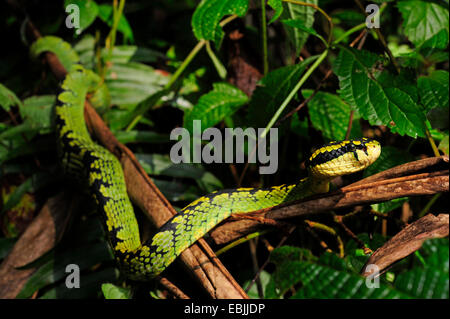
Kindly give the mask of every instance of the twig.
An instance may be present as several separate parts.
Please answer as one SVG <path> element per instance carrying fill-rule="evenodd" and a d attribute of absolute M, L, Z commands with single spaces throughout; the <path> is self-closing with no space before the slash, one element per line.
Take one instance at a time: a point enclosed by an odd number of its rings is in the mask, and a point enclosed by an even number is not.
<path fill-rule="evenodd" d="M 343 258 L 345 254 L 344 251 L 344 245 L 342 240 L 339 235 L 338 235 L 334 229 L 324 224 L 314 221 L 308 220 L 304 220 L 304 221 L 309 227 L 319 229 L 328 233 L 335 237 L 338 245 L 339 253 L 339 258 Z"/>
<path fill-rule="evenodd" d="M 168 278 L 162 277 L 158 277 L 158 282 L 164 287 L 171 293 L 176 297 L 180 299 L 190 299 L 184 292 L 167 279 Z"/>

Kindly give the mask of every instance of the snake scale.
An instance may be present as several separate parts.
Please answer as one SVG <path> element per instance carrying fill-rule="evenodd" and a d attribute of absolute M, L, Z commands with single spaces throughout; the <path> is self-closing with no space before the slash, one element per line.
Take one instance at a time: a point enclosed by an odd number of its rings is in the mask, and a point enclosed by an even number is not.
<path fill-rule="evenodd" d="M 128 197 L 121 165 L 117 158 L 91 139 L 84 120 L 84 104 L 87 93 L 95 91 L 101 81 L 94 72 L 80 67 L 68 74 L 64 80 L 55 110 L 55 118 L 58 140 L 59 157 L 65 172 L 80 181 L 91 193 L 104 219 L 110 243 L 121 271 L 132 280 L 148 280 L 158 275 L 173 262 L 180 253 L 233 213 L 243 213 L 274 206 L 315 194 L 327 192 L 330 180 L 337 176 L 348 174 L 364 169 L 377 159 L 381 151 L 380 145 L 377 141 L 367 138 L 330 143 L 316 150 L 308 160 L 308 177 L 303 179 L 296 184 L 275 186 L 263 189 L 253 188 L 244 188 L 218 191 L 198 199 L 188 205 L 164 225 L 146 243 L 141 243 L 138 225 L 131 202 Z"/>

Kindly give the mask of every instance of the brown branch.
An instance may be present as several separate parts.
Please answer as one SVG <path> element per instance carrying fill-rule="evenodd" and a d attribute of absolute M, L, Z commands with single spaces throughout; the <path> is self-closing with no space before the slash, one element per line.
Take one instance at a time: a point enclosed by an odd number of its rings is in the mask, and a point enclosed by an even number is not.
<path fill-rule="evenodd" d="M 336 209 L 381 202 L 401 197 L 427 195 L 449 191 L 449 184 L 448 155 L 443 157 L 425 159 L 398 166 L 349 185 L 331 193 L 313 196 L 309 198 L 287 204 L 253 212 L 252 215 L 275 220 L 277 221 L 283 219 L 325 212 Z M 217 244 L 226 243 L 254 231 L 261 226 L 257 221 L 248 219 L 221 224 L 211 232 L 211 236 Z M 422 173 L 425 168 L 435 171 Z"/>
<path fill-rule="evenodd" d="M 441 238 L 449 235 L 449 214 L 440 214 L 436 216 L 429 214 L 412 223 L 407 226 L 374 252 L 362 269 L 361 273 L 364 277 L 370 275 L 372 271 L 366 271 L 367 265 L 374 265 L 378 266 L 380 274 L 390 267 L 392 264 L 418 250 L 426 239 L 435 238 Z"/>
<path fill-rule="evenodd" d="M 177 212 L 174 209 L 148 176 L 140 165 L 131 151 L 124 145 L 118 142 L 107 126 L 93 108 L 87 100 L 85 106 L 85 117 L 89 127 L 102 145 L 104 146 L 118 157 L 123 167 L 128 192 L 133 202 L 146 214 L 156 227 L 160 227 Z M 215 256 L 210 248 L 205 253 L 196 243 L 183 252 L 179 258 L 186 267 L 199 282 L 212 298 L 249 298 L 244 291 Z M 67 73 L 57 57 L 52 52 L 46 52 L 44 56 L 54 75 L 59 80 L 63 80 Z M 39 31 L 28 20 L 28 27 L 35 39 L 40 37 Z M 202 238 L 199 242 L 202 247 L 208 247 Z"/>

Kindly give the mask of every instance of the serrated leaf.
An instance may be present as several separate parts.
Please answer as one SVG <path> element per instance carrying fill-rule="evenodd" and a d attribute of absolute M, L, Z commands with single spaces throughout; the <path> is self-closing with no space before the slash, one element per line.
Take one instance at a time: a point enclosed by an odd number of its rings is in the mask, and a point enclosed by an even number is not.
<path fill-rule="evenodd" d="M 449 30 L 449 14 L 448 9 L 436 2 L 416 0 L 408 0 L 404 1 L 398 1 L 397 6 L 403 18 L 403 26 L 405 34 L 411 42 L 412 42 L 417 46 L 421 46 L 426 41 L 442 31 L 440 42 L 445 38 L 445 43 L 440 44 L 441 48 L 445 48 L 448 44 Z"/>
<path fill-rule="evenodd" d="M 298 64 L 279 68 L 270 72 L 259 81 L 251 99 L 248 110 L 249 110 L 247 118 L 250 126 L 260 128 L 265 127 L 286 97 L 293 89 L 300 79 L 307 66 L 314 60 L 310 58 Z"/>
<path fill-rule="evenodd" d="M 345 139 L 349 119 L 351 111 L 350 107 L 336 95 L 330 93 L 319 91 L 308 103 L 308 110 L 312 124 L 317 130 L 321 131 L 323 136 L 330 140 L 341 140 Z M 355 114 L 350 137 L 353 138 L 358 138 L 362 136 L 362 133 L 358 122 L 359 114 Z M 313 90 L 303 90 L 302 93 L 305 99 L 309 97 L 313 92 Z"/>
<path fill-rule="evenodd" d="M 418 136 L 425 137 L 425 125 L 426 119 L 422 109 L 417 103 L 417 93 L 415 87 L 406 83 L 401 82 L 406 78 L 393 75 L 386 70 L 382 72 L 377 71 L 376 66 L 381 60 L 377 55 L 367 51 L 343 47 L 334 63 L 333 68 L 339 79 L 340 90 L 340 94 L 343 99 L 358 111 L 363 118 L 368 120 L 371 125 L 386 125 L 394 132 L 402 135 L 406 134 L 414 138 Z"/>
<path fill-rule="evenodd" d="M 283 11 L 281 15 L 281 19 L 287 19 L 298 20 L 302 21 L 305 27 L 310 28 L 313 26 L 314 20 L 314 15 L 315 11 L 314 8 L 307 6 L 303 6 L 296 4 L 291 3 L 283 2 Z M 299 29 L 295 29 L 287 27 L 284 27 L 290 41 L 294 47 L 295 55 L 298 55 L 304 44 L 305 44 L 308 37 L 308 32 Z M 317 5 L 318 1 L 316 0 L 307 0 L 303 2 Z"/>
<path fill-rule="evenodd" d="M 215 42 L 216 47 L 219 47 L 224 33 L 219 24 L 224 16 L 235 14 L 241 17 L 245 15 L 248 9 L 248 0 L 203 0 L 197 7 L 192 17 L 191 23 L 193 32 L 195 36 L 198 40 L 209 40 Z"/>
<path fill-rule="evenodd" d="M 46 36 L 40 38 L 33 43 L 30 48 L 30 53 L 36 57 L 40 54 L 47 51 L 53 52 L 58 58 L 68 73 L 74 70 L 75 64 L 79 62 L 79 58 L 77 53 L 75 51 L 71 46 L 71 45 L 60 38 L 55 36 Z"/>
<path fill-rule="evenodd" d="M 131 299 L 131 290 L 127 288 L 120 287 L 110 283 L 104 283 L 106 284 L 102 284 L 101 288 L 105 299 Z"/>
<path fill-rule="evenodd" d="M 113 23 L 113 8 L 111 5 L 103 4 L 98 6 L 98 17 L 103 21 L 110 27 L 112 27 Z M 129 39 L 132 42 L 134 42 L 133 30 L 132 29 L 128 22 L 128 21 L 123 13 L 122 13 L 117 26 L 117 30 L 121 32 L 124 36 L 125 39 Z"/>
<path fill-rule="evenodd" d="M 425 107 L 427 112 L 434 108 L 449 108 L 449 72 L 442 70 L 437 70 L 432 73 L 428 76 L 420 76 L 417 82 L 420 98 L 422 103 Z"/>
<path fill-rule="evenodd" d="M 0 82 L 0 105 L 5 111 L 9 111 L 11 107 L 15 105 L 22 106 L 22 102 L 17 97 L 14 92 L 13 92 L 6 87 L 2 84 Z"/>
<path fill-rule="evenodd" d="M 197 103 L 192 110 L 185 113 L 183 126 L 191 133 L 193 132 L 193 120 L 200 120 L 202 130 L 212 127 L 222 121 L 225 117 L 230 116 L 242 106 L 248 102 L 248 98 L 246 94 L 234 86 L 227 83 L 213 83 L 213 89 L 207 93 L 201 96 Z"/>

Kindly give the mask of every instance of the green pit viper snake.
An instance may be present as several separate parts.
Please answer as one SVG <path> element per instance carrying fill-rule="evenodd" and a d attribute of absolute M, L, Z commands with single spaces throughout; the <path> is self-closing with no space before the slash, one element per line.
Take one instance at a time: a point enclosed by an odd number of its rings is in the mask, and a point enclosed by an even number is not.
<path fill-rule="evenodd" d="M 372 139 L 364 138 L 330 143 L 316 150 L 308 160 L 308 177 L 303 179 L 296 184 L 275 186 L 263 189 L 253 188 L 246 188 L 218 191 L 198 199 L 188 205 L 161 227 L 156 234 L 145 243 L 141 243 L 138 225 L 131 202 L 128 197 L 121 164 L 115 156 L 91 139 L 84 120 L 84 104 L 87 93 L 95 91 L 100 82 L 99 77 L 91 71 L 79 67 L 67 75 L 62 85 L 62 91 L 59 95 L 55 111 L 55 118 L 58 140 L 59 157 L 64 170 L 68 175 L 73 176 L 87 186 L 104 218 L 110 243 L 121 271 L 132 280 L 150 280 L 159 274 L 173 262 L 179 254 L 204 235 L 216 225 L 234 213 L 245 213 L 303 198 L 315 194 L 328 192 L 330 182 L 334 177 L 359 171 L 373 163 L 378 157 L 381 151 L 380 143 Z"/>

